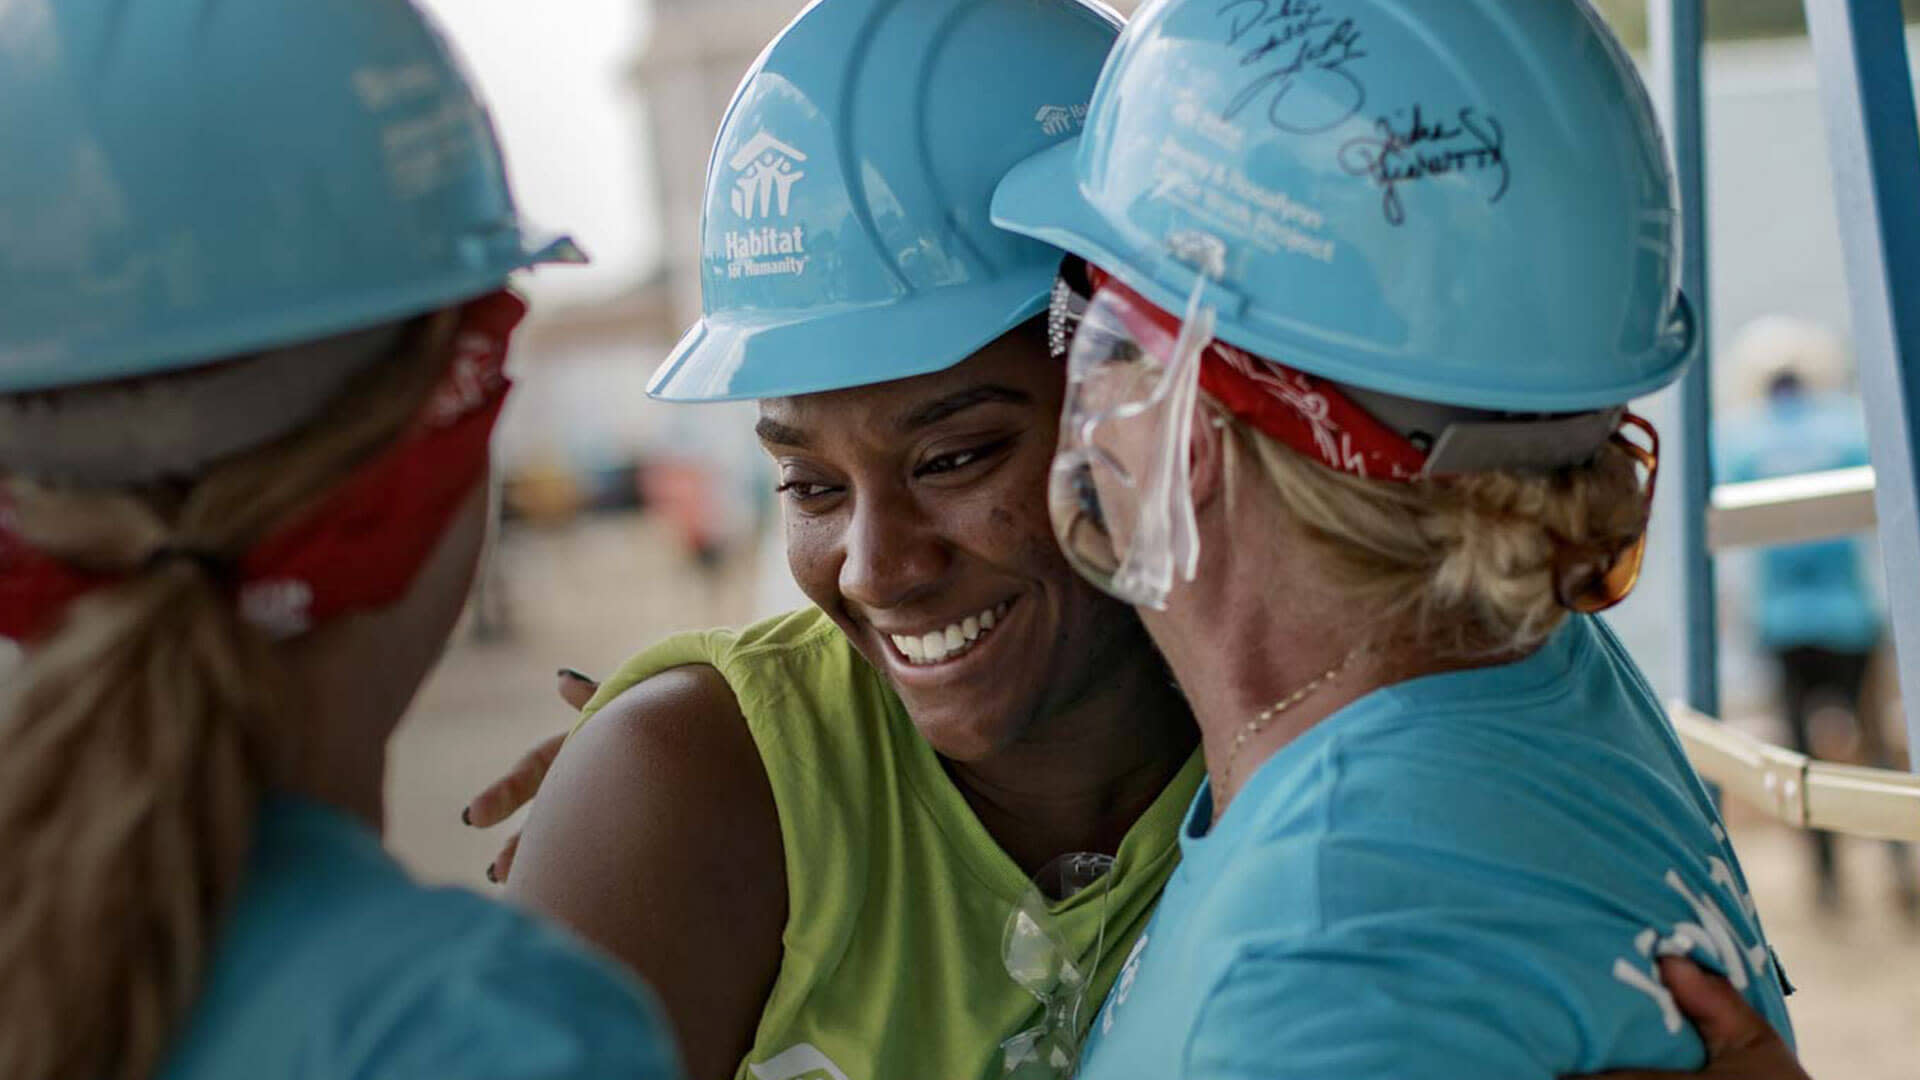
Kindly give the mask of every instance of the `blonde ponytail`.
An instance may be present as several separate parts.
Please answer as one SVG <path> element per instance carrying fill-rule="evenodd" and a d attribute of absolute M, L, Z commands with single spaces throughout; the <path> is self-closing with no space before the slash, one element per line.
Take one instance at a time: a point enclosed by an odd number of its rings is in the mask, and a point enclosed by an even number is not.
<path fill-rule="evenodd" d="M 405 337 L 399 359 L 373 365 L 314 423 L 263 448 L 223 461 L 183 487 L 137 492 L 63 491 L 0 475 L 16 506 L 19 532 L 35 547 L 85 570 L 129 575 L 122 583 L 81 597 L 50 636 L 33 646 L 0 703 L 0 848 L 10 866 L 0 877 L 0 1009 L 8 1032 L 0 1041 L 0 1075 L 12 1080 L 143 1080 L 155 1073 L 198 989 L 207 953 L 242 874 L 261 790 L 297 745 L 298 714 L 279 649 L 238 616 L 221 568 L 320 496 L 351 468 L 392 440 L 443 371 L 452 319 L 443 315 L 417 321 Z"/>

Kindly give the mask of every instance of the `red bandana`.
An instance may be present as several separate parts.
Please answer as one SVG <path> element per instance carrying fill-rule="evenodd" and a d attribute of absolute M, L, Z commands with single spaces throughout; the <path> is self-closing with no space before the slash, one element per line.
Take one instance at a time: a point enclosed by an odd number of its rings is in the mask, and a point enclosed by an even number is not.
<path fill-rule="evenodd" d="M 387 607 L 399 599 L 437 546 L 452 517 L 486 472 L 491 433 L 511 384 L 504 370 L 510 336 L 527 311 L 524 302 L 504 290 L 471 302 L 463 309 L 447 371 L 395 444 L 353 472 L 313 508 L 262 540 L 237 563 L 234 585 L 241 615 L 275 639 L 292 638 L 341 615 Z M 0 636 L 28 641 L 52 630 L 68 606 L 81 595 L 124 578 L 74 569 L 31 547 L 17 532 L 16 510 L 0 490 Z"/>
<path fill-rule="evenodd" d="M 1366 478 L 1409 481 L 1419 478 L 1428 454 L 1357 405 L 1333 383 L 1250 354 L 1216 339 L 1206 347 L 1200 371 L 1200 386 L 1233 415 L 1294 450 L 1333 469 Z M 1095 290 L 1112 290 L 1129 300 L 1171 338 L 1179 335 L 1181 318 L 1157 307 L 1100 268 L 1089 265 L 1089 278 Z"/>

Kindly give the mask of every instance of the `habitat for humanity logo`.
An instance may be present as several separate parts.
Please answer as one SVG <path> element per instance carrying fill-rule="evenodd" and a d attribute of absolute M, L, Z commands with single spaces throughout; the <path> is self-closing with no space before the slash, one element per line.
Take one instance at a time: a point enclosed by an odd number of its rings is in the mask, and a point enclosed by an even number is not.
<path fill-rule="evenodd" d="M 737 176 L 728 197 L 735 215 L 748 221 L 785 216 L 789 213 L 793 186 L 807 174 L 796 166 L 808 160 L 806 154 L 763 131 L 750 138 L 727 162 Z M 789 228 L 763 227 L 727 231 L 724 238 L 729 279 L 803 274 L 807 263 L 804 227 L 797 224 Z"/>
<path fill-rule="evenodd" d="M 728 164 L 738 175 L 729 199 L 736 215 L 750 220 L 788 213 L 791 189 L 806 174 L 794 167 L 808 159 L 806 155 L 762 131 L 754 136 L 735 153 Z"/>
<path fill-rule="evenodd" d="M 1041 126 L 1043 133 L 1049 136 L 1059 136 L 1083 126 L 1089 107 L 1085 104 L 1076 104 L 1071 106 L 1053 105 L 1042 106 L 1036 113 L 1034 119 Z"/>

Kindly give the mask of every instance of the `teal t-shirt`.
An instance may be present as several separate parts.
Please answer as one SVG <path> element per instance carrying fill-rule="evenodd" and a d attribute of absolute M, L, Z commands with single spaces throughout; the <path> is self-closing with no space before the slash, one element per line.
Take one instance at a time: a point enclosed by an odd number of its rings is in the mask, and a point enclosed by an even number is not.
<path fill-rule="evenodd" d="M 412 881 L 364 826 L 329 807 L 276 796 L 264 804 L 248 876 L 220 937 L 198 1002 L 160 1075 L 163 1080 L 540 1080 L 670 1080 L 679 1076 L 676 1053 L 649 997 L 633 979 L 559 932 L 507 907 L 462 890 L 425 887 Z"/>
<path fill-rule="evenodd" d="M 1631 1066 L 1692 1071 L 1704 1062 L 1704 1047 L 1656 980 L 1656 956 L 1684 953 L 1724 972 L 1790 1041 L 1781 983 L 1733 851 L 1712 805 L 1639 673 L 1611 633 L 1595 619 L 1574 618 L 1532 656 L 1510 665 L 1426 677 L 1374 692 L 1323 721 L 1262 765 L 1216 825 L 1204 787 L 1182 832 L 1183 860 L 1096 1023 L 1083 1061 L 1082 1080 L 1252 1080 L 1541 1080 Z"/>

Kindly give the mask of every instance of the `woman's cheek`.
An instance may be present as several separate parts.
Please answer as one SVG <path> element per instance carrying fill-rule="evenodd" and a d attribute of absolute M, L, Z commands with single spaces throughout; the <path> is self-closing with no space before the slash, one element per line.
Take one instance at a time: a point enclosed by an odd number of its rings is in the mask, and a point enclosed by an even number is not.
<path fill-rule="evenodd" d="M 838 591 L 832 557 L 833 541 L 826 522 L 808 517 L 789 506 L 783 509 L 787 560 L 790 572 L 804 594 L 818 606 L 830 610 Z"/>

